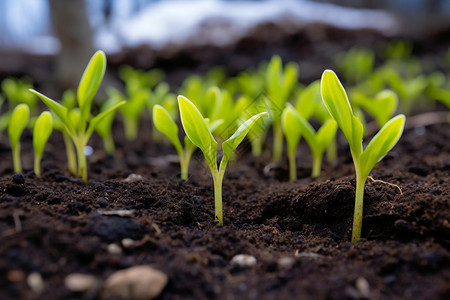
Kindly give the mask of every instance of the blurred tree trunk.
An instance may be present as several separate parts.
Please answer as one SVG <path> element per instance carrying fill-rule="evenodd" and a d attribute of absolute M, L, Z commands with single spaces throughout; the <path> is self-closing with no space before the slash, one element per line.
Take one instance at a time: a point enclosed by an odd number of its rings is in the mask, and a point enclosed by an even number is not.
<path fill-rule="evenodd" d="M 57 74 L 56 78 L 59 84 L 61 89 L 76 88 L 81 77 L 83 71 L 94 51 L 93 46 L 93 36 L 91 28 L 87 18 L 86 9 L 84 0 L 49 0 L 52 21 L 54 34 L 58 37 L 61 46 L 60 51 L 57 56 Z"/>

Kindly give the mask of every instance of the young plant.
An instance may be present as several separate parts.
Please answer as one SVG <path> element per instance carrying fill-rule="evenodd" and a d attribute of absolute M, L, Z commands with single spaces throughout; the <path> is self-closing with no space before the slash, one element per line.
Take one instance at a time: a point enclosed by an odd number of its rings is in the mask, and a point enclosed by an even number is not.
<path fill-rule="evenodd" d="M 34 90 L 29 90 L 40 98 L 61 121 L 75 146 L 77 154 L 77 174 L 87 184 L 88 178 L 86 157 L 84 153 L 84 149 L 88 142 L 98 123 L 103 119 L 125 103 L 125 101 L 121 102 L 109 109 L 91 118 L 91 107 L 92 101 L 97 91 L 105 73 L 106 65 L 106 57 L 103 51 L 97 51 L 91 59 L 83 74 L 78 87 L 77 96 L 78 106 L 70 110 L 66 107 L 57 102 Z"/>
<path fill-rule="evenodd" d="M 380 127 L 380 128 L 389 121 L 389 120 L 393 115 L 397 107 L 398 103 L 398 98 L 394 91 L 388 90 L 383 90 L 376 95 L 374 99 L 371 98 L 359 92 L 351 94 L 352 103 L 366 111 L 369 115 L 373 117 Z"/>
<path fill-rule="evenodd" d="M 292 105 L 288 103 L 287 106 L 283 112 L 282 119 L 283 130 L 285 134 L 288 146 L 288 150 L 290 173 L 290 180 L 296 180 L 295 152 L 296 148 L 302 134 L 303 135 L 309 146 L 313 155 L 313 164 L 311 177 L 319 177 L 321 171 L 322 157 L 327 147 L 333 139 L 337 130 L 337 123 L 332 119 L 328 119 L 320 128 L 317 133 L 314 129 L 295 109 Z"/>
<path fill-rule="evenodd" d="M 277 162 L 281 160 L 283 148 L 283 134 L 281 126 L 281 115 L 286 103 L 288 100 L 297 82 L 298 72 L 298 66 L 294 63 L 288 63 L 283 70 L 282 61 L 279 56 L 273 56 L 267 68 L 266 75 L 266 87 L 268 95 L 270 99 L 270 111 L 273 121 L 272 125 L 274 138 L 273 145 L 273 161 Z"/>
<path fill-rule="evenodd" d="M 191 157 L 197 147 L 191 142 L 187 136 L 185 136 L 184 141 L 185 148 L 183 148 L 179 139 L 178 134 L 178 126 L 173 120 L 169 113 L 161 105 L 157 104 L 153 106 L 153 122 L 156 128 L 162 133 L 167 136 L 175 148 L 179 157 L 180 162 L 181 174 L 181 179 L 187 180 L 188 176 L 188 172 L 189 164 Z"/>
<path fill-rule="evenodd" d="M 30 116 L 30 112 L 29 108 L 27 104 L 20 104 L 15 107 L 12 113 L 8 127 L 8 133 L 12 150 L 14 171 L 16 173 L 22 173 L 22 169 L 20 157 L 20 148 L 21 150 L 20 138 L 23 132 L 29 121 Z"/>
<path fill-rule="evenodd" d="M 255 115 L 240 125 L 231 137 L 222 143 L 223 156 L 219 166 L 217 164 L 217 155 L 218 145 L 206 123 L 204 118 L 194 104 L 183 96 L 178 96 L 178 100 L 182 125 L 186 134 L 193 144 L 199 148 L 203 152 L 206 162 L 210 169 L 213 178 L 215 198 L 215 220 L 218 225 L 223 225 L 222 200 L 222 183 L 227 164 L 231 156 L 234 151 L 242 141 L 250 129 L 258 119 L 266 113 L 265 112 Z"/>
<path fill-rule="evenodd" d="M 352 242 L 359 240 L 361 236 L 363 208 L 364 186 L 369 174 L 378 161 L 380 161 L 396 144 L 403 132 L 405 120 L 405 115 L 398 115 L 388 121 L 373 138 L 364 150 L 362 145 L 363 139 L 363 126 L 359 119 L 353 114 L 351 106 L 345 91 L 336 74 L 330 70 L 325 70 L 322 76 L 321 83 L 321 92 L 324 103 L 331 115 L 335 120 L 348 141 L 355 168 L 356 178 L 355 208 L 353 221 Z"/>
<path fill-rule="evenodd" d="M 335 60 L 337 65 L 341 71 L 346 80 L 350 82 L 355 83 L 359 82 L 369 77 L 372 72 L 374 64 L 375 59 L 375 55 L 373 51 L 369 49 L 354 47 L 346 52 L 338 54 Z"/>
<path fill-rule="evenodd" d="M 34 160 L 34 171 L 37 177 L 40 177 L 41 173 L 41 161 L 44 149 L 47 142 L 53 130 L 53 118 L 51 113 L 47 111 L 43 111 L 37 119 L 33 129 L 33 136 Z"/>
<path fill-rule="evenodd" d="M 115 115 L 115 111 L 110 114 L 102 119 L 97 125 L 95 129 L 98 134 L 102 138 L 104 149 L 107 155 L 113 155 L 115 151 L 115 145 L 112 133 L 112 127 Z M 100 109 L 100 113 L 106 111 L 115 106 L 122 101 L 122 99 L 119 94 L 112 92 L 114 93 L 110 93 L 110 97 L 103 104 Z"/>

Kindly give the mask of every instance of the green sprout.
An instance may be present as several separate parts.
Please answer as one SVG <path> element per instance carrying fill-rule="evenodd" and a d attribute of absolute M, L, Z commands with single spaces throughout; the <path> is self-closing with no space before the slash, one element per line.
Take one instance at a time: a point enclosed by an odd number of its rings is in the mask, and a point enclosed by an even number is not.
<path fill-rule="evenodd" d="M 103 118 L 97 125 L 95 129 L 98 134 L 102 138 L 104 149 L 107 155 L 113 155 L 115 151 L 115 145 L 112 133 L 112 127 L 115 116 L 115 111 Z M 109 98 L 102 105 L 100 109 L 100 113 L 106 111 L 115 106 L 122 101 L 122 99 L 119 94 L 112 92 Z"/>
<path fill-rule="evenodd" d="M 352 235 L 352 242 L 359 240 L 361 236 L 363 208 L 364 186 L 369 174 L 378 161 L 380 161 L 396 144 L 403 132 L 405 121 L 405 116 L 401 114 L 396 116 L 388 121 L 373 138 L 364 150 L 362 145 L 363 139 L 363 127 L 361 122 L 353 113 L 346 92 L 335 73 L 330 70 L 325 70 L 322 76 L 321 83 L 321 90 L 323 101 L 331 115 L 336 121 L 339 127 L 344 134 L 349 144 L 351 153 L 353 159 L 356 175 L 356 183 L 355 206 Z"/>
<path fill-rule="evenodd" d="M 33 87 L 32 83 L 29 79 L 25 78 L 17 79 L 19 78 L 7 78 L 2 81 L 1 86 L 4 94 L 9 103 L 10 108 L 14 107 L 22 103 L 27 104 L 31 112 L 35 112 L 37 105 L 37 99 L 35 95 L 29 93 L 29 89 Z"/>
<path fill-rule="evenodd" d="M 387 123 L 394 113 L 397 108 L 398 102 L 398 98 L 395 92 L 388 90 L 382 90 L 373 99 L 359 92 L 356 92 L 351 95 L 352 103 L 357 106 L 365 110 L 369 115 L 373 117 L 380 127 Z"/>
<path fill-rule="evenodd" d="M 213 178 L 215 198 L 215 220 L 218 225 L 223 225 L 222 200 L 222 184 L 225 170 L 231 156 L 234 151 L 242 141 L 250 129 L 257 120 L 267 112 L 265 112 L 255 115 L 240 125 L 231 137 L 222 143 L 223 156 L 219 166 L 217 164 L 217 156 L 218 144 L 214 138 L 204 118 L 194 104 L 186 98 L 182 96 L 178 96 L 178 100 L 182 125 L 186 134 L 193 144 L 197 146 L 203 152 L 206 162 L 210 169 Z"/>
<path fill-rule="evenodd" d="M 282 125 L 288 146 L 288 152 L 290 175 L 290 180 L 295 180 L 296 178 L 295 151 L 301 136 L 303 135 L 310 148 L 313 155 L 313 164 L 311 176 L 314 178 L 320 176 L 323 155 L 326 149 L 335 136 L 337 129 L 337 123 L 333 119 L 329 119 L 322 125 L 320 129 L 316 132 L 309 122 L 304 119 L 296 110 L 292 105 L 288 103 L 287 106 L 283 112 L 282 119 Z"/>
<path fill-rule="evenodd" d="M 41 173 L 41 161 L 44 149 L 47 142 L 53 130 L 53 118 L 51 113 L 47 111 L 43 111 L 37 119 L 33 129 L 33 140 L 34 156 L 35 154 L 34 161 L 34 171 L 37 177 L 40 177 Z"/>
<path fill-rule="evenodd" d="M 185 148 L 183 148 L 179 139 L 178 134 L 178 126 L 173 120 L 169 113 L 161 105 L 157 104 L 153 106 L 153 122 L 156 128 L 162 133 L 167 136 L 175 148 L 179 157 L 180 162 L 181 174 L 181 179 L 187 180 L 188 176 L 188 172 L 189 164 L 192 155 L 197 147 L 191 142 L 187 136 L 185 136 L 184 141 Z"/>
<path fill-rule="evenodd" d="M 266 75 L 266 87 L 268 95 L 270 99 L 271 113 L 273 120 L 273 134 L 274 138 L 273 145 L 273 161 L 277 162 L 281 160 L 283 148 L 283 132 L 281 126 L 281 115 L 284 107 L 297 83 L 298 71 L 298 65 L 294 63 L 288 63 L 283 70 L 282 61 L 279 56 L 273 56 L 267 68 Z"/>
<path fill-rule="evenodd" d="M 122 101 L 111 108 L 91 118 L 91 107 L 92 101 L 97 91 L 105 73 L 106 65 L 106 57 L 103 51 L 97 51 L 91 59 L 85 70 L 78 86 L 77 95 L 78 107 L 70 109 L 34 90 L 29 90 L 40 98 L 61 121 L 75 146 L 77 154 L 77 174 L 87 184 L 88 178 L 86 157 L 84 153 L 84 149 L 95 129 L 98 123 L 126 102 Z"/>
<path fill-rule="evenodd" d="M 343 75 L 348 82 L 356 83 L 361 81 L 369 77 L 373 70 L 374 63 L 375 59 L 375 55 L 373 51 L 369 49 L 365 49 L 357 47 L 354 47 L 346 52 L 338 54 L 335 60 L 337 65 L 341 71 Z"/>
<path fill-rule="evenodd" d="M 20 138 L 29 121 L 30 116 L 30 112 L 29 108 L 27 104 L 20 104 L 15 107 L 12 113 L 8 127 L 8 133 L 12 150 L 14 171 L 16 173 L 22 173 L 22 169 L 20 157 L 20 148 L 21 150 Z"/>

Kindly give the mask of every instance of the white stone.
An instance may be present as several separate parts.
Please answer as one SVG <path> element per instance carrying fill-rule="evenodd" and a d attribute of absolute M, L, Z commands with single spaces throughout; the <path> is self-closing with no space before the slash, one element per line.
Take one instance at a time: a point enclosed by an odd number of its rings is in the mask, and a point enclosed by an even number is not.
<path fill-rule="evenodd" d="M 246 254 L 239 254 L 237 255 L 236 255 L 232 258 L 231 263 L 232 265 L 242 267 L 251 267 L 257 264 L 257 259 L 253 256 Z"/>
<path fill-rule="evenodd" d="M 160 295 L 160 294 L 168 282 L 168 278 L 166 274 L 149 266 L 141 265 L 143 266 L 135 266 L 123 270 L 117 271 L 109 276 L 106 281 L 103 288 L 102 297 L 105 299 L 115 296 L 121 297 L 125 299 L 142 300 L 146 300 L 153 299 Z"/>
<path fill-rule="evenodd" d="M 76 273 L 72 273 L 66 277 L 64 282 L 67 289 L 73 292 L 85 292 L 91 289 L 97 285 L 98 281 L 96 277 L 92 275 L 86 274 Z"/>
<path fill-rule="evenodd" d="M 142 181 L 143 179 L 141 175 L 135 174 L 133 173 L 129 175 L 128 176 L 127 178 L 122 181 L 126 182 L 133 182 Z"/>

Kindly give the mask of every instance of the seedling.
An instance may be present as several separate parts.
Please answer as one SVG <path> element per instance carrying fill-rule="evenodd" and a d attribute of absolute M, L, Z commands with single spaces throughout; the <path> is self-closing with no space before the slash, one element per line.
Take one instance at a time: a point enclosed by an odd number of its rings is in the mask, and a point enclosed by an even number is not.
<path fill-rule="evenodd" d="M 222 143 L 223 156 L 219 168 L 217 164 L 217 157 L 218 145 L 206 123 L 204 118 L 194 104 L 186 98 L 182 96 L 178 96 L 178 100 L 182 125 L 186 134 L 193 144 L 199 148 L 203 152 L 206 162 L 210 169 L 213 178 L 215 197 L 215 220 L 218 225 L 223 225 L 222 200 L 222 183 L 227 164 L 231 156 L 234 151 L 242 141 L 250 129 L 257 120 L 267 112 L 265 112 L 255 115 L 240 125 L 231 137 Z"/>
<path fill-rule="evenodd" d="M 62 122 L 66 130 L 73 142 L 75 146 L 77 154 L 78 168 L 77 175 L 81 177 L 86 184 L 88 180 L 87 165 L 86 157 L 84 153 L 84 149 L 88 142 L 98 123 L 103 119 L 125 103 L 125 101 L 122 101 L 113 107 L 91 118 L 91 107 L 92 101 L 97 91 L 105 73 L 106 65 L 106 57 L 103 51 L 97 51 L 93 56 L 85 70 L 78 86 L 77 95 L 78 106 L 70 110 L 66 107 L 38 92 L 34 90 L 29 90 L 40 98 Z"/>
<path fill-rule="evenodd" d="M 372 72 L 374 64 L 375 58 L 374 52 L 369 49 L 354 47 L 346 52 L 338 54 L 335 60 L 337 65 L 340 69 L 344 76 L 346 80 L 350 82 L 355 83 L 359 82 L 369 77 Z"/>
<path fill-rule="evenodd" d="M 325 70 L 322 76 L 321 83 L 321 92 L 324 103 L 331 115 L 335 120 L 348 141 L 355 168 L 356 178 L 355 208 L 353 221 L 352 242 L 359 240 L 361 236 L 363 208 L 364 186 L 369 174 L 378 161 L 380 161 L 396 144 L 403 132 L 405 121 L 405 116 L 401 114 L 396 116 L 388 121 L 373 138 L 364 150 L 362 145 L 363 137 L 363 127 L 361 121 L 354 115 L 345 91 L 336 74 L 330 70 Z"/>
<path fill-rule="evenodd" d="M 156 104 L 153 108 L 153 122 L 156 128 L 162 133 L 167 136 L 175 148 L 179 157 L 181 170 L 181 179 L 187 180 L 188 176 L 188 172 L 189 164 L 191 157 L 197 147 L 191 142 L 187 136 L 185 136 L 184 141 L 185 148 L 183 148 L 179 139 L 178 134 L 178 126 L 173 120 L 169 113 L 160 105 Z"/>
<path fill-rule="evenodd" d="M 273 161 L 277 162 L 281 160 L 283 147 L 283 134 L 281 126 L 281 115 L 286 103 L 288 100 L 297 82 L 298 72 L 298 66 L 294 63 L 288 63 L 283 70 L 282 62 L 280 56 L 273 56 L 267 68 L 266 75 L 266 87 L 270 102 L 271 109 L 270 111 L 273 121 L 272 125 L 274 138 L 273 145 Z"/>
<path fill-rule="evenodd" d="M 398 103 L 398 97 L 393 91 L 389 90 L 383 90 L 376 95 L 374 99 L 370 98 L 361 93 L 357 92 L 351 94 L 353 104 L 365 110 L 369 115 L 373 117 L 380 127 L 380 128 L 389 121 L 389 120 L 393 115 L 397 107 Z"/>
<path fill-rule="evenodd" d="M 296 180 L 295 152 L 296 148 L 302 134 L 303 135 L 309 146 L 313 155 L 313 164 L 311 177 L 319 177 L 321 171 L 322 157 L 327 147 L 334 137 L 337 130 L 337 123 L 332 119 L 327 120 L 317 132 L 314 129 L 295 109 L 292 105 L 288 103 L 287 106 L 283 112 L 282 121 L 283 128 L 288 145 L 288 149 L 290 172 L 290 180 Z"/>
<path fill-rule="evenodd" d="M 32 83 L 29 79 L 25 78 L 17 79 L 19 78 L 8 78 L 3 80 L 1 86 L 4 94 L 9 104 L 10 109 L 17 106 L 17 105 L 22 103 L 27 104 L 31 112 L 35 112 L 36 108 L 37 99 L 35 95 L 29 93 L 28 89 L 32 88 Z"/>
<path fill-rule="evenodd" d="M 115 111 L 103 118 L 97 125 L 95 129 L 102 139 L 105 152 L 109 155 L 113 155 L 115 151 L 115 145 L 112 133 L 112 127 L 115 115 Z M 122 99 L 119 94 L 112 92 L 108 100 L 104 102 L 101 107 L 100 112 L 104 112 L 115 106 L 122 101 Z"/>
<path fill-rule="evenodd" d="M 8 133 L 12 150 L 14 171 L 16 173 L 22 173 L 22 169 L 20 157 L 20 148 L 21 150 L 20 138 L 23 132 L 29 121 L 30 116 L 30 112 L 29 108 L 27 104 L 20 104 L 15 107 L 12 113 L 10 121 L 8 127 Z"/>
<path fill-rule="evenodd" d="M 34 171 L 37 177 L 40 177 L 41 173 L 41 161 L 44 149 L 47 142 L 53 130 L 53 118 L 50 112 L 44 110 L 40 115 L 36 121 L 33 130 L 33 140 L 34 156 L 35 154 L 34 161 Z"/>

